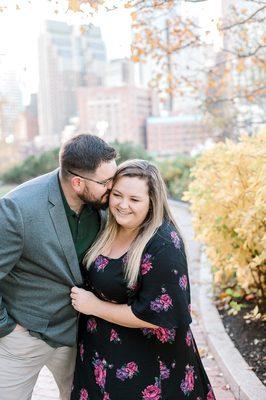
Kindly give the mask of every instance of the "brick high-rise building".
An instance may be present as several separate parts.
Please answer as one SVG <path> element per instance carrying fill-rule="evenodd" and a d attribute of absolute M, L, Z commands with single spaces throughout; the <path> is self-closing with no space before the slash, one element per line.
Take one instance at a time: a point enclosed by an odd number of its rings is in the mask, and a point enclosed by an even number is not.
<path fill-rule="evenodd" d="M 149 117 L 147 121 L 147 150 L 157 155 L 163 155 L 190 154 L 193 149 L 202 144 L 209 138 L 209 135 L 205 124 L 200 114 L 180 114 L 180 115 L 164 117 Z"/>
<path fill-rule="evenodd" d="M 80 122 L 79 132 L 89 132 L 102 135 L 108 140 L 130 141 L 141 145 L 146 146 L 146 119 L 152 115 L 157 115 L 158 111 L 158 106 L 157 99 L 151 90 L 132 86 L 123 86 L 119 87 L 78 88 L 78 111 Z"/>

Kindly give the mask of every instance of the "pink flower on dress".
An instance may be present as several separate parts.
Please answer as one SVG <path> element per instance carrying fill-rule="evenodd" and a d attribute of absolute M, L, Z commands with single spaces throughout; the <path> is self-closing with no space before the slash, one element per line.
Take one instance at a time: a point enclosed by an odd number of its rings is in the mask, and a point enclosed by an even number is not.
<path fill-rule="evenodd" d="M 109 393 L 105 392 L 104 391 L 104 395 L 103 400 L 111 400 L 110 397 Z"/>
<path fill-rule="evenodd" d="M 110 340 L 110 342 L 119 343 L 121 343 L 121 339 L 119 337 L 118 333 L 113 329 L 111 329 Z"/>
<path fill-rule="evenodd" d="M 95 319 L 96 318 L 89 318 L 87 322 L 87 331 L 92 333 L 96 331 L 97 329 L 97 323 Z"/>
<path fill-rule="evenodd" d="M 106 380 L 106 374 L 107 376 L 106 369 L 106 361 L 103 359 L 95 358 L 94 357 L 92 362 L 94 367 L 94 374 L 96 382 L 100 387 L 100 388 L 104 389 Z M 96 352 L 96 357 L 97 357 L 97 353 Z"/>
<path fill-rule="evenodd" d="M 117 369 L 116 373 L 116 377 L 121 380 L 123 381 L 127 379 L 131 379 L 139 372 L 138 367 L 136 363 L 132 361 L 124 365 L 119 369 Z"/>
<path fill-rule="evenodd" d="M 161 398 L 161 390 L 157 382 L 155 385 L 150 385 L 145 388 L 142 392 L 142 400 L 160 400 Z"/>
<path fill-rule="evenodd" d="M 172 241 L 175 247 L 175 248 L 179 249 L 181 245 L 181 241 L 177 233 L 178 232 L 173 231 L 170 233 L 171 239 Z"/>
<path fill-rule="evenodd" d="M 182 290 L 186 290 L 188 283 L 188 279 L 186 275 L 184 273 L 184 276 L 183 274 L 181 278 L 180 276 L 179 282 L 179 286 L 180 286 Z"/>
<path fill-rule="evenodd" d="M 84 388 L 83 387 L 80 391 L 80 396 L 79 400 L 88 400 L 88 393 L 86 389 Z"/>
<path fill-rule="evenodd" d="M 170 371 L 162 361 L 159 362 L 160 366 L 160 377 L 162 380 L 167 379 L 168 379 L 170 375 Z"/>
<path fill-rule="evenodd" d="M 83 343 L 80 343 L 79 350 L 81 360 L 83 363 L 84 351 L 84 347 Z"/>
<path fill-rule="evenodd" d="M 140 269 L 141 275 L 145 275 L 153 268 L 150 259 L 153 256 L 149 255 L 151 254 L 145 253 L 142 259 Z"/>
<path fill-rule="evenodd" d="M 160 327 L 158 328 L 152 329 L 154 328 L 143 328 L 142 330 L 143 334 L 149 338 L 153 336 L 155 336 L 160 342 L 165 343 L 170 343 L 174 342 L 175 339 L 176 331 L 173 327 L 173 329 L 169 329 Z"/>
<path fill-rule="evenodd" d="M 212 389 L 210 385 L 208 383 L 208 388 L 209 390 L 207 396 L 207 400 L 215 400 L 215 397 Z"/>
<path fill-rule="evenodd" d="M 163 343 L 170 343 L 174 342 L 176 333 L 176 331 L 173 327 L 173 329 L 169 329 L 160 327 L 155 329 L 155 333 L 158 340 Z"/>
<path fill-rule="evenodd" d="M 162 311 L 168 311 L 172 306 L 173 305 L 171 297 L 166 293 L 165 293 L 160 296 L 159 296 L 153 301 L 151 301 L 150 306 L 151 310 L 156 312 L 158 313 Z"/>
<path fill-rule="evenodd" d="M 190 328 L 187 332 L 186 337 L 186 342 L 187 346 L 191 347 L 189 346 L 191 346 L 192 338 L 192 334 L 190 330 Z"/>
<path fill-rule="evenodd" d="M 97 272 L 103 272 L 106 266 L 108 265 L 109 261 L 109 260 L 101 255 L 99 255 L 96 259 L 94 263 L 95 269 L 96 267 Z"/>
<path fill-rule="evenodd" d="M 194 367 L 189 365 L 187 365 L 186 368 L 186 372 L 185 377 L 182 381 L 180 387 L 184 394 L 187 395 L 191 393 L 194 389 L 195 380 L 194 373 Z"/>

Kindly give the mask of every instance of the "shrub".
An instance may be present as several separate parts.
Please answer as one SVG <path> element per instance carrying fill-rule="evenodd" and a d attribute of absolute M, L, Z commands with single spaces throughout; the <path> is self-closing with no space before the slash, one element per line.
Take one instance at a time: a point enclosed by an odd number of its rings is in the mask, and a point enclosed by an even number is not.
<path fill-rule="evenodd" d="M 255 293 L 260 309 L 265 308 L 266 236 L 265 232 L 266 212 L 266 132 L 252 137 L 243 136 L 238 144 L 228 140 L 224 143 L 219 143 L 212 149 L 204 153 L 197 161 L 192 171 L 193 180 L 183 199 L 190 201 L 197 238 L 206 245 L 207 254 L 214 268 L 214 282 L 218 285 L 238 285 L 247 293 Z"/>
<path fill-rule="evenodd" d="M 141 146 L 135 144 L 131 142 L 123 142 L 115 141 L 109 144 L 114 147 L 117 151 L 119 156 L 118 161 L 119 164 L 129 159 L 140 159 L 151 160 L 152 158 L 150 154 Z"/>
<path fill-rule="evenodd" d="M 27 180 L 35 177 L 42 174 L 49 172 L 58 167 L 58 149 L 52 149 L 54 150 L 47 151 L 39 155 L 33 155 L 28 157 L 22 162 L 13 167 L 1 176 L 5 183 L 21 183 Z"/>
<path fill-rule="evenodd" d="M 190 176 L 190 172 L 192 167 L 195 163 L 195 159 L 187 156 L 180 155 L 174 159 L 166 159 L 162 161 L 156 163 L 162 174 L 168 190 L 169 195 L 174 199 L 182 199 L 183 194 L 188 188 L 189 182 L 191 181 Z"/>

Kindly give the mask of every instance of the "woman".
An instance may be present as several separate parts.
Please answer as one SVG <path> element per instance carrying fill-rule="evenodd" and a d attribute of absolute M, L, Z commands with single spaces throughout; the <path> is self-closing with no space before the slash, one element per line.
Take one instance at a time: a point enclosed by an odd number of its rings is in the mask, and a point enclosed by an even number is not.
<path fill-rule="evenodd" d="M 109 200 L 109 219 L 106 227 L 85 257 L 87 290 L 76 288 L 72 288 L 71 295 L 73 307 L 81 313 L 79 323 L 78 353 L 71 400 L 73 400 L 209 400 L 215 399 L 213 392 L 199 356 L 194 339 L 189 326 L 191 322 L 189 282 L 184 245 L 168 205 L 165 185 L 157 168 L 148 162 L 141 160 L 130 160 L 119 166 Z"/>

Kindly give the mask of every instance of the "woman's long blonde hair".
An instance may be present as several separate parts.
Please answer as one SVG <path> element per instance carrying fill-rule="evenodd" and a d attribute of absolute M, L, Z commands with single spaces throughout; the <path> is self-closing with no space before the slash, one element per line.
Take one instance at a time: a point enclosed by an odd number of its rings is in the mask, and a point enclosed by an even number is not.
<path fill-rule="evenodd" d="M 179 230 L 168 205 L 166 187 L 161 175 L 157 167 L 148 161 L 135 159 L 126 161 L 119 165 L 118 169 L 114 178 L 114 186 L 121 177 L 137 177 L 146 181 L 148 186 L 148 191 L 150 202 L 148 214 L 139 229 L 138 235 L 133 242 L 127 254 L 127 261 L 125 267 L 125 278 L 129 287 L 133 287 L 136 283 L 140 267 L 141 259 L 145 247 L 157 230 L 162 224 L 164 220 L 172 223 L 179 233 Z M 88 269 L 98 255 L 102 254 L 103 248 L 111 248 L 119 230 L 119 226 L 114 217 L 109 210 L 109 213 L 106 226 L 99 236 L 94 244 L 85 255 L 84 262 Z"/>

